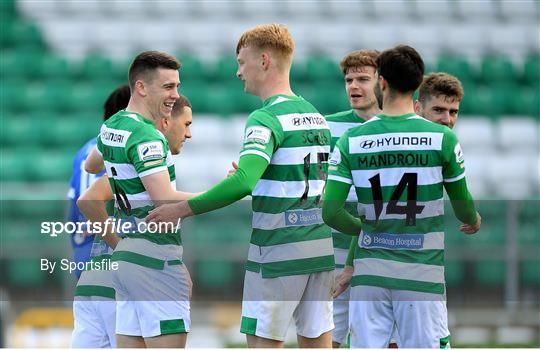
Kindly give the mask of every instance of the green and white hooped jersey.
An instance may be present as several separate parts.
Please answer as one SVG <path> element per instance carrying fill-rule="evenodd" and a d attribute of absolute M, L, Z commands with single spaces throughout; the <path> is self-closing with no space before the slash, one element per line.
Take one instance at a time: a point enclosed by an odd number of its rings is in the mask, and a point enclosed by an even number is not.
<path fill-rule="evenodd" d="M 345 133 L 338 142 L 330 160 L 329 179 L 354 185 L 358 198 L 358 210 L 366 216 L 355 253 L 354 274 L 351 285 L 368 285 L 394 289 L 409 290 L 442 294 L 445 290 L 444 271 L 444 219 L 443 182 L 457 181 L 465 177 L 463 153 L 455 135 L 449 128 L 429 121 L 412 113 L 395 117 L 380 115 Z"/>
<path fill-rule="evenodd" d="M 332 152 L 339 138 L 349 129 L 362 125 L 365 121 L 357 116 L 352 109 L 351 110 L 340 112 L 326 116 L 327 123 L 331 132 L 331 152 Z M 337 268 L 344 268 L 348 253 L 353 236 L 339 232 L 339 231 L 332 229 L 332 233 L 336 267 Z M 347 199 L 346 210 L 353 215 L 357 217 L 357 199 L 356 192 L 352 186 Z"/>
<path fill-rule="evenodd" d="M 262 108 L 253 112 L 247 120 L 243 147 L 239 156 L 250 154 L 261 156 L 270 163 L 252 193 L 253 227 L 246 270 L 256 272 L 262 271 L 262 278 L 306 274 L 334 269 L 334 258 L 330 228 L 323 223 L 321 198 L 326 181 L 331 137 L 326 120 L 309 102 L 298 96 L 275 95 L 264 101 Z"/>
<path fill-rule="evenodd" d="M 133 112 L 120 111 L 109 119 L 103 124 L 98 138 L 97 147 L 104 160 L 107 173 L 115 198 L 115 210 L 114 217 L 123 224 L 130 223 L 129 228 L 121 233 L 126 238 L 140 239 L 140 244 L 129 243 L 129 250 L 116 249 L 111 260 L 125 261 L 161 270 L 166 262 L 162 256 L 164 248 L 174 250 L 181 249 L 181 238 L 179 230 L 170 229 L 168 233 L 156 233 L 150 225 L 146 226 L 144 219 L 148 212 L 155 207 L 140 178 L 162 171 L 168 171 L 171 186 L 175 189 L 175 171 L 172 156 L 165 137 L 155 126 L 152 122 Z"/>

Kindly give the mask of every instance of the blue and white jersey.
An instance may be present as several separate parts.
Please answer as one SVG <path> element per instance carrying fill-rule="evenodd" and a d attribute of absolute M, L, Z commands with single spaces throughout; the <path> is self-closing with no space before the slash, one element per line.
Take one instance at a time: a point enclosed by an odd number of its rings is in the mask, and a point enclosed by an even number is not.
<path fill-rule="evenodd" d="M 106 172 L 95 174 L 90 174 L 84 170 L 84 163 L 90 152 L 96 144 L 97 140 L 93 138 L 86 143 L 77 153 L 73 162 L 73 171 L 70 183 L 70 188 L 68 192 L 68 196 L 70 203 L 68 221 L 73 222 L 84 222 L 87 220 L 79 210 L 76 203 L 81 194 L 94 182 Z M 85 235 L 80 233 L 71 234 L 71 240 L 74 253 L 74 258 L 76 262 L 84 262 L 89 261 L 91 248 L 94 237 Z M 80 276 L 80 271 L 77 271 L 77 276 Z"/>

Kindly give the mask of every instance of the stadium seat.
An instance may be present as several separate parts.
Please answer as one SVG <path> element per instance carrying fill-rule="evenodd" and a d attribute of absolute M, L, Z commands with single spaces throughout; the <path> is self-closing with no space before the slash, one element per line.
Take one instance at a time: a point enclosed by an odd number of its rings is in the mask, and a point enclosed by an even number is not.
<path fill-rule="evenodd" d="M 22 20 L 9 20 L 4 23 L 3 22 L 2 31 L 6 33 L 2 35 L 4 47 L 16 47 L 19 49 L 34 49 L 41 50 L 45 48 L 42 40 L 40 31 L 38 27 L 32 23 Z"/>
<path fill-rule="evenodd" d="M 479 285 L 495 287 L 500 287 L 504 285 L 506 278 L 506 267 L 504 261 L 498 261 L 494 260 L 492 261 L 477 261 L 475 264 L 475 274 L 476 280 Z"/>
<path fill-rule="evenodd" d="M 534 54 L 526 57 L 523 68 L 523 80 L 531 85 L 538 86 L 540 79 L 540 55 Z"/>
<path fill-rule="evenodd" d="M 502 56 L 487 56 L 483 58 L 481 65 L 481 77 L 482 81 L 486 84 L 491 84 L 495 82 L 506 83 L 514 81 L 516 75 L 514 67 L 511 61 L 508 57 Z"/>
<path fill-rule="evenodd" d="M 201 260 L 197 263 L 196 272 L 196 278 L 201 287 L 211 287 L 213 288 L 226 286 L 231 284 L 233 280 L 234 274 L 234 268 L 233 264 L 227 261 L 217 260 Z"/>
<path fill-rule="evenodd" d="M 18 259 L 9 261 L 8 268 L 8 280 L 10 286 L 19 287 L 30 287 L 35 288 L 41 286 L 46 281 L 47 273 L 38 268 L 40 263 L 40 259 Z"/>
<path fill-rule="evenodd" d="M 503 198 L 514 199 L 526 199 L 535 194 L 535 182 L 537 181 L 538 171 L 537 155 L 508 153 L 499 153 L 487 170 L 488 175 L 495 187 L 496 193 Z"/>
<path fill-rule="evenodd" d="M 537 21 L 539 14 L 538 6 L 538 2 L 534 0 L 522 0 L 518 2 L 511 0 L 499 0 L 500 11 L 501 15 L 508 21 L 512 21 L 517 22 Z"/>
<path fill-rule="evenodd" d="M 494 149 L 496 138 L 494 125 L 489 119 L 483 116 L 466 115 L 459 118 L 455 126 L 455 132 L 459 139 L 466 157 L 468 153 L 477 152 L 490 151 Z"/>
<path fill-rule="evenodd" d="M 499 119 L 497 134 L 500 146 L 506 151 L 516 153 L 536 153 L 540 152 L 540 148 L 538 130 L 538 124 L 533 118 L 515 116 L 517 117 L 507 117 Z"/>
<path fill-rule="evenodd" d="M 21 154 L 14 149 L 2 149 L 0 156 L 2 160 L 2 168 L 0 174 L 0 181 L 4 182 L 15 181 L 13 182 L 30 180 L 31 176 L 27 175 L 26 166 L 26 162 Z"/>
<path fill-rule="evenodd" d="M 462 261 L 445 261 L 445 279 L 447 286 L 451 288 L 453 287 L 457 287 L 461 286 L 464 280 L 465 276 L 465 263 Z"/>
<path fill-rule="evenodd" d="M 342 81 L 342 73 L 340 72 L 338 63 L 331 58 L 320 54 L 315 54 L 308 57 L 305 62 L 306 72 L 306 76 L 309 81 L 313 84 L 319 85 L 323 85 L 335 81 Z"/>
<path fill-rule="evenodd" d="M 228 56 L 223 56 L 219 57 L 215 63 L 213 71 L 214 77 L 218 79 L 217 83 L 218 82 L 222 82 L 226 83 L 236 78 L 236 74 L 238 67 L 237 62 L 235 56 L 230 56 L 226 55 Z"/>
<path fill-rule="evenodd" d="M 513 114 L 522 115 L 526 115 L 530 116 L 534 118 L 538 121 L 540 121 L 540 87 L 538 85 L 531 87 L 524 87 L 514 90 L 511 99 L 510 97 L 511 111 Z"/>
<path fill-rule="evenodd" d="M 2 141 L 8 145 L 15 146 L 22 145 L 20 141 L 25 140 L 25 145 L 30 146 L 37 145 L 39 136 L 43 131 L 36 127 L 34 123 L 35 121 L 29 118 L 25 118 L 21 117 L 19 118 L 13 117 L 11 118 L 6 118 L 3 122 L 4 133 L 3 134 L 4 137 Z"/>
<path fill-rule="evenodd" d="M 54 80 L 66 80 L 70 78 L 73 72 L 72 68 L 66 58 L 58 55 L 50 54 L 46 54 L 36 58 L 36 77 L 40 79 L 46 79 L 47 81 Z"/>
<path fill-rule="evenodd" d="M 113 76 L 115 75 L 115 70 L 112 61 L 108 58 L 100 54 L 94 53 L 86 56 L 83 61 L 79 63 L 78 72 L 79 78 L 84 79 L 90 81 L 97 81 L 105 79 L 109 80 Z"/>
<path fill-rule="evenodd" d="M 7 50 L 2 53 L 2 60 L 0 60 L 0 65 L 2 72 L 3 78 L 19 79 L 19 81 L 22 79 L 34 79 L 38 66 L 38 57 L 44 53 L 40 50 L 31 48 L 29 49 L 21 48 L 11 50 L 7 51 Z"/>
<path fill-rule="evenodd" d="M 523 284 L 527 286 L 540 286 L 540 269 L 538 268 L 540 265 L 540 260 L 530 260 L 528 261 L 522 261 L 520 265 L 521 279 Z"/>
<path fill-rule="evenodd" d="M 48 181 L 67 182 L 70 177 L 72 169 L 72 161 L 74 154 L 61 151 L 60 152 L 46 151 L 38 148 L 35 152 L 28 154 L 28 157 L 33 160 L 29 167 L 29 170 L 32 175 L 32 180 L 36 182 L 43 181 Z"/>
<path fill-rule="evenodd" d="M 185 85 L 190 84 L 194 82 L 199 83 L 204 83 L 207 76 L 208 76 L 205 70 L 205 67 L 201 61 L 197 56 L 192 54 L 179 53 L 175 55 L 181 63 L 181 67 L 179 72 L 180 76 L 181 85 Z"/>

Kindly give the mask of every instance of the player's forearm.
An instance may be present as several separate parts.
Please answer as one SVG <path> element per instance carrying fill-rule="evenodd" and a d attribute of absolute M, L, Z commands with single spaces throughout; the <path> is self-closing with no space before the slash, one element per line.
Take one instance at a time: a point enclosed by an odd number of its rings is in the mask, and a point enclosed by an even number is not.
<path fill-rule="evenodd" d="M 231 204 L 251 194 L 257 183 L 268 165 L 267 161 L 261 157 L 254 155 L 245 155 L 240 158 L 237 171 L 232 175 L 222 181 L 212 188 L 201 195 L 188 200 L 188 204 L 194 214 L 201 214 L 221 208 Z"/>
<path fill-rule="evenodd" d="M 466 180 L 464 178 L 454 182 L 445 182 L 444 185 L 452 204 L 453 209 L 456 216 L 461 222 L 468 224 L 475 224 L 477 220 L 476 211 L 474 201 L 470 193 L 467 188 Z"/>
<path fill-rule="evenodd" d="M 345 202 L 349 191 L 350 185 L 337 181 L 329 180 L 326 185 L 322 211 L 323 221 L 329 226 L 343 233 L 353 235 L 359 235 L 362 225 L 360 219 L 356 218 L 345 210 Z"/>
<path fill-rule="evenodd" d="M 119 241 L 120 240 L 116 234 L 112 230 L 112 228 L 105 224 L 108 218 L 105 203 L 101 200 L 91 199 L 85 198 L 81 198 L 77 201 L 77 205 L 81 212 L 90 222 L 95 223 L 99 223 L 101 228 L 107 229 L 107 231 L 97 233 L 102 235 L 104 240 L 110 247 L 114 249 Z"/>
<path fill-rule="evenodd" d="M 88 156 L 84 162 L 84 170 L 89 173 L 93 174 L 97 174 L 105 170 L 104 162 L 102 156 L 97 149 L 97 147 L 94 147 L 90 152 Z"/>
<path fill-rule="evenodd" d="M 356 247 L 358 244 L 359 236 L 355 236 L 351 241 L 351 242 L 348 254 L 346 260 L 345 265 L 348 266 L 355 266 L 353 265 L 355 250 L 356 252 Z"/>

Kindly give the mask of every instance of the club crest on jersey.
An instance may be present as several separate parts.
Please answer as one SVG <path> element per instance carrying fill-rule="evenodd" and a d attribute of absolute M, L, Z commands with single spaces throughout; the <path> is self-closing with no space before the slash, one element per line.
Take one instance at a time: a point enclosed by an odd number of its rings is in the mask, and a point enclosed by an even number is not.
<path fill-rule="evenodd" d="M 461 163 L 464 162 L 464 157 L 463 152 L 459 143 L 455 145 L 454 151 L 457 163 Z"/>
<path fill-rule="evenodd" d="M 332 153 L 331 157 L 329 161 L 329 165 L 334 166 L 336 166 L 341 163 L 341 153 L 338 147 L 335 147 Z"/>
<path fill-rule="evenodd" d="M 152 160 L 161 159 L 165 156 L 163 147 L 163 143 L 159 141 L 151 141 L 153 142 L 148 142 L 140 144 L 137 147 L 138 154 L 140 161 L 144 161 L 143 162 Z"/>
<path fill-rule="evenodd" d="M 271 130 L 265 127 L 259 126 L 251 126 L 253 127 L 248 127 L 245 134 L 245 138 L 244 143 L 253 142 L 264 144 L 267 144 L 270 140 L 271 134 Z"/>

